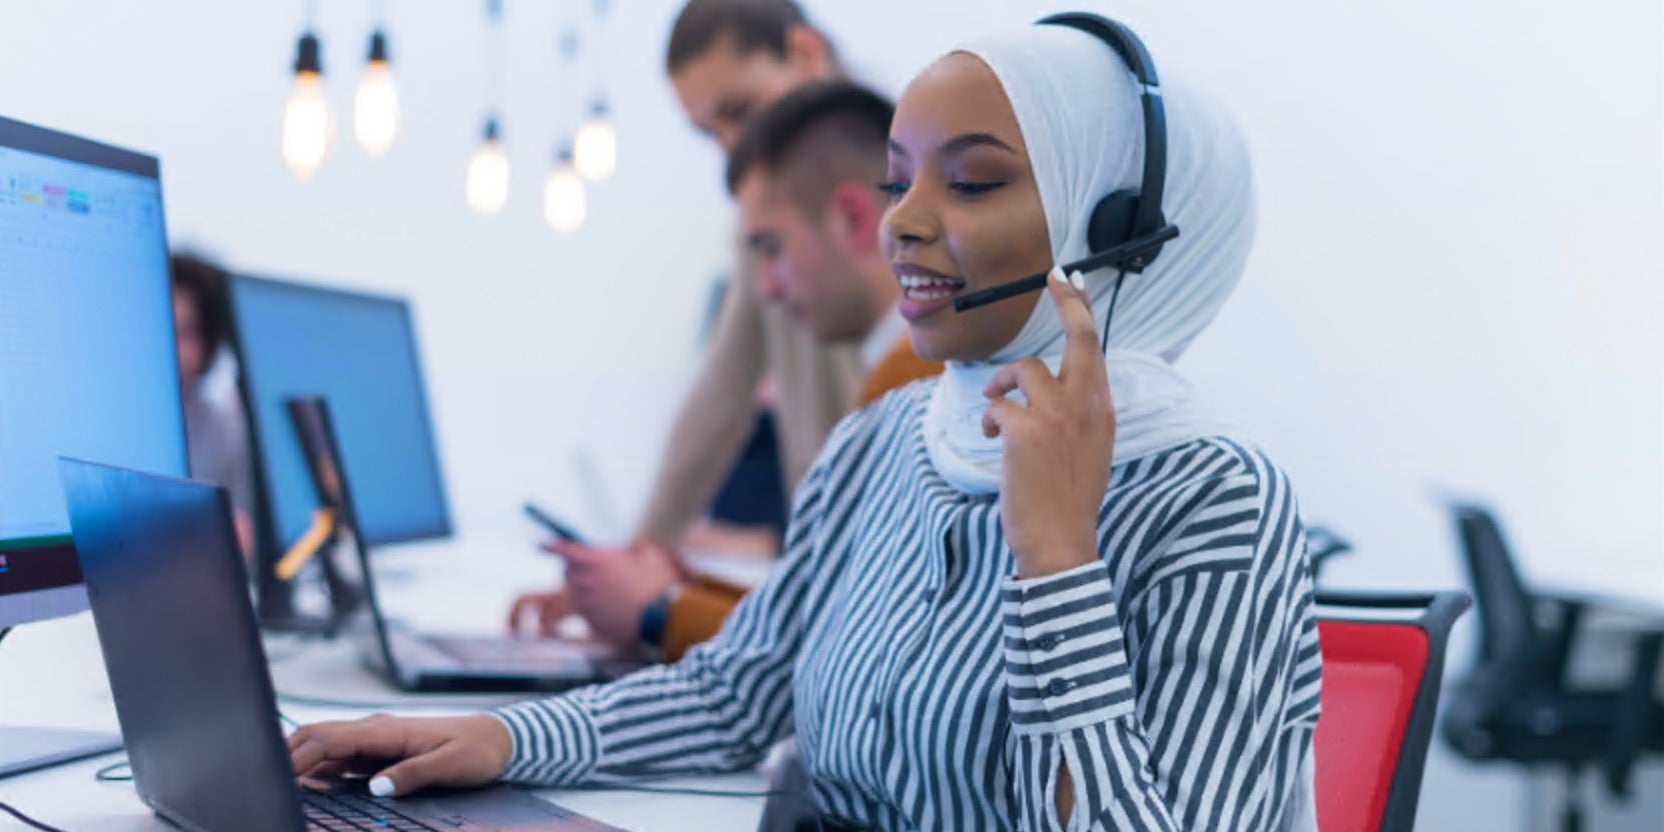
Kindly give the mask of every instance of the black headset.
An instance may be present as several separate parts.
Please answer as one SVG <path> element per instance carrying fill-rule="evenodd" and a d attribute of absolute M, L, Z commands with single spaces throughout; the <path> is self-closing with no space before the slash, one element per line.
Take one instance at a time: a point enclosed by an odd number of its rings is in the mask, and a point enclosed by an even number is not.
<path fill-rule="evenodd" d="M 1142 181 L 1138 189 L 1117 190 L 1103 197 L 1094 207 L 1088 226 L 1089 257 L 1063 266 L 1064 272 L 1088 272 L 1111 265 L 1121 272 L 1140 273 L 1156 259 L 1165 243 L 1179 236 L 1179 229 L 1166 221 L 1161 205 L 1165 182 L 1167 154 L 1165 111 L 1154 63 L 1145 45 L 1128 27 L 1100 15 L 1082 12 L 1066 12 L 1045 17 L 1036 24 L 1062 26 L 1085 32 L 1108 45 L 1139 82 L 1145 141 Z M 1045 287 L 1046 275 L 1041 274 L 955 298 L 954 309 L 961 312 Z"/>

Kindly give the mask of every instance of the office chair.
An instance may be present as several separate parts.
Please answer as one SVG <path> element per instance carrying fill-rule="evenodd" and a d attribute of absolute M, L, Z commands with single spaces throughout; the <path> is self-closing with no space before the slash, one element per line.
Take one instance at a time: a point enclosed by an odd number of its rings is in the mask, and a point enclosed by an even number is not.
<path fill-rule="evenodd" d="M 1566 674 L 1577 629 L 1589 603 L 1583 600 L 1540 596 L 1529 590 L 1518 572 L 1497 521 L 1490 511 L 1476 504 L 1457 503 L 1450 506 L 1478 605 L 1481 631 L 1478 661 L 1453 691 L 1441 728 L 1446 739 L 1461 755 L 1476 760 L 1503 760 L 1530 766 L 1551 765 L 1565 770 L 1568 794 L 1561 821 L 1564 832 L 1579 832 L 1584 824 L 1580 785 L 1584 767 L 1599 766 L 1611 795 L 1626 797 L 1632 768 L 1643 753 L 1664 750 L 1664 707 L 1653 696 L 1664 642 L 1664 630 L 1637 631 L 1628 682 L 1619 689 L 1572 689 Z"/>
<path fill-rule="evenodd" d="M 1312 570 L 1314 582 L 1320 578 L 1322 569 L 1331 558 L 1351 552 L 1354 548 L 1350 541 L 1342 537 L 1331 528 L 1320 526 L 1311 526 L 1306 529 L 1308 555 Z"/>
<path fill-rule="evenodd" d="M 1315 737 L 1317 826 L 1325 832 L 1408 832 L 1413 829 L 1424 768 L 1440 694 L 1446 646 L 1451 627 L 1472 602 L 1466 592 L 1449 591 L 1426 594 L 1345 593 L 1320 591 L 1317 595 L 1318 630 L 1323 661 L 1322 710 Z"/>

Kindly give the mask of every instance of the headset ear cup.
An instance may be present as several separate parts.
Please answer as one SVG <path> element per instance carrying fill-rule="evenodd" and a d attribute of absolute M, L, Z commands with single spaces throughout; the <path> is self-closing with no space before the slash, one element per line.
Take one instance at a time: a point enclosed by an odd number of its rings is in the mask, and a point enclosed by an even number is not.
<path fill-rule="evenodd" d="M 1087 239 L 1093 253 L 1100 252 L 1123 244 L 1131 239 L 1138 205 L 1139 192 L 1131 190 L 1115 191 L 1103 198 L 1095 207 L 1090 220 Z"/>

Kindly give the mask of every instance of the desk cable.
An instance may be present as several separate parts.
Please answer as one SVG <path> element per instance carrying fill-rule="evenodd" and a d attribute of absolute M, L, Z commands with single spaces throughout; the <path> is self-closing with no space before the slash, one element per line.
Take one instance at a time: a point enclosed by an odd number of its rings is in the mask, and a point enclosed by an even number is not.
<path fill-rule="evenodd" d="M 10 815 L 30 828 L 44 832 L 66 832 L 64 830 L 39 822 L 10 805 L 0 801 L 0 811 Z"/>

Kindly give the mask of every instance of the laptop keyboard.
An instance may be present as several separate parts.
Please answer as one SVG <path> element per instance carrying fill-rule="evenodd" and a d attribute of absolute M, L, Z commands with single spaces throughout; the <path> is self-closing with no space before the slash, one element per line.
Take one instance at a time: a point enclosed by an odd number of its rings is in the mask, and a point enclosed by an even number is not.
<path fill-rule="evenodd" d="M 346 832 L 360 830 L 375 832 L 430 832 L 445 828 L 421 822 L 399 813 L 391 807 L 391 803 L 366 796 L 302 790 L 301 800 L 308 831 L 317 830 L 321 832 Z"/>
<path fill-rule="evenodd" d="M 497 637 L 425 635 L 425 640 L 447 654 L 469 666 L 497 668 L 530 668 L 552 673 L 579 675 L 589 672 L 590 662 L 583 649 L 568 643 L 552 640 L 521 640 Z"/>

